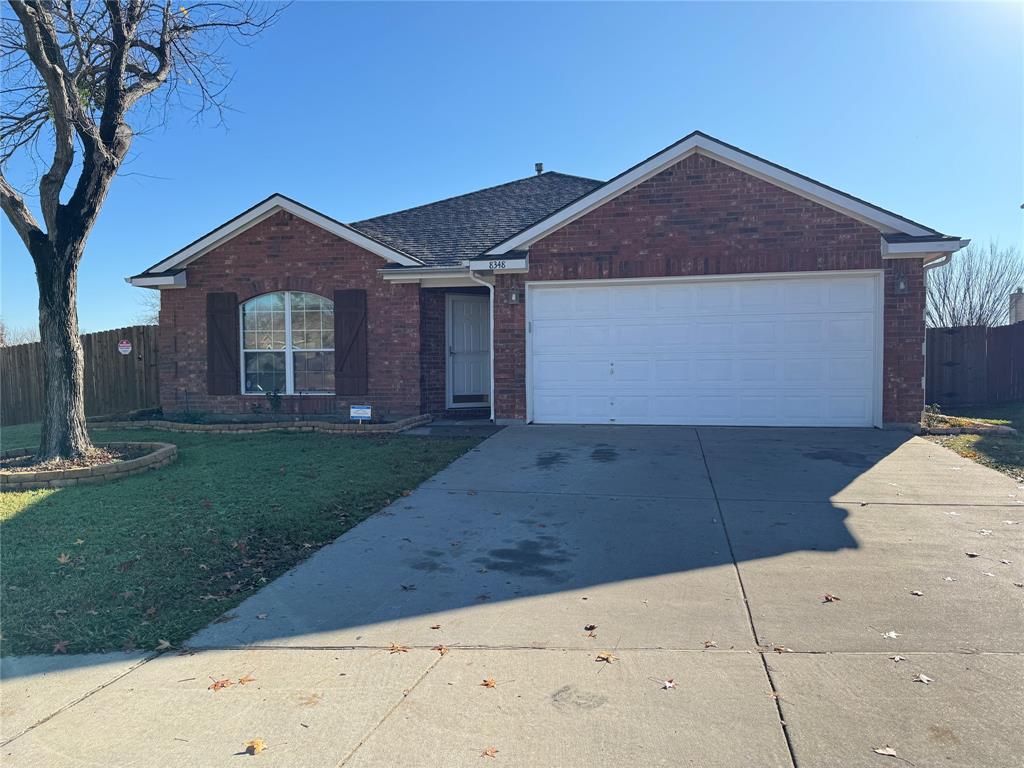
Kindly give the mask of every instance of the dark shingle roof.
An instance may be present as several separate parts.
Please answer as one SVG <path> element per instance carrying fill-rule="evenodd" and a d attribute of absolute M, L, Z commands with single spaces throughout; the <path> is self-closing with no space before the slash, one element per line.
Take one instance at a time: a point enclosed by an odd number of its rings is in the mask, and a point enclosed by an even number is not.
<path fill-rule="evenodd" d="M 479 254 L 595 189 L 603 183 L 597 180 L 553 172 L 541 174 L 436 202 L 352 223 L 351 227 L 420 259 L 429 266 L 456 265 Z"/>

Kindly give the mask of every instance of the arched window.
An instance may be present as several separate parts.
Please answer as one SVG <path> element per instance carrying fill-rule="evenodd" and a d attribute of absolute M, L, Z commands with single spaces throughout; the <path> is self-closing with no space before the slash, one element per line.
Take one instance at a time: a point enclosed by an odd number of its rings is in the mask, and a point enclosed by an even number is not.
<path fill-rule="evenodd" d="M 332 301 L 314 294 L 297 292 L 278 292 L 258 296 L 241 305 L 241 315 L 243 371 L 243 391 L 247 394 L 261 394 L 275 391 L 282 394 L 331 393 L 335 392 L 334 373 L 334 306 Z"/>

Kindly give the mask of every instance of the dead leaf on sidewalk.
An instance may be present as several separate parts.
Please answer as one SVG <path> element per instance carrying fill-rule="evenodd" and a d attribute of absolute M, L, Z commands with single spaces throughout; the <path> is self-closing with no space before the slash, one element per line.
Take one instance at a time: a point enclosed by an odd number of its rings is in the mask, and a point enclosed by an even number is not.
<path fill-rule="evenodd" d="M 387 650 L 388 650 L 390 654 L 406 653 L 410 650 L 408 647 L 392 642 Z"/>
<path fill-rule="evenodd" d="M 262 739 L 254 739 L 244 743 L 245 751 L 248 755 L 256 755 L 268 748 L 266 742 Z"/>
<path fill-rule="evenodd" d="M 651 677 L 649 679 L 657 683 L 664 690 L 677 689 L 677 684 L 674 678 L 662 679 Z"/>
<path fill-rule="evenodd" d="M 715 648 L 719 647 L 717 641 L 711 640 L 706 640 L 702 643 L 705 649 Z"/>
<path fill-rule="evenodd" d="M 247 674 L 242 677 L 238 679 L 238 684 L 243 686 L 249 683 L 256 681 L 256 678 L 252 677 L 251 674 Z"/>
<path fill-rule="evenodd" d="M 873 752 L 877 754 L 885 756 L 898 757 L 896 751 L 888 745 L 886 745 L 877 748 L 873 748 Z"/>
<path fill-rule="evenodd" d="M 912 590 L 911 589 L 910 594 L 914 596 L 923 596 L 923 592 L 919 590 Z"/>
<path fill-rule="evenodd" d="M 441 656 L 446 655 L 449 651 L 449 647 L 440 644 L 432 648 L 432 650 L 438 651 Z"/>
<path fill-rule="evenodd" d="M 899 633 L 894 630 L 891 630 L 886 632 L 882 633 L 882 636 L 887 639 L 895 639 L 901 636 L 901 633 Z"/>
<path fill-rule="evenodd" d="M 498 749 L 492 746 L 490 746 L 482 750 L 481 757 L 496 758 L 499 751 Z"/>
<path fill-rule="evenodd" d="M 611 652 L 602 652 L 596 655 L 595 661 L 611 664 L 619 658 Z"/>
<path fill-rule="evenodd" d="M 792 650 L 787 647 L 783 645 L 774 645 L 773 650 L 777 653 L 781 654 L 783 653 L 792 652 Z"/>
<path fill-rule="evenodd" d="M 214 681 L 209 687 L 208 685 L 208 690 L 218 691 L 225 688 L 229 687 L 233 685 L 233 681 L 229 679 L 224 679 L 216 680 L 211 677 L 210 679 Z"/>
<path fill-rule="evenodd" d="M 479 685 L 483 687 L 490 688 L 496 688 L 497 684 L 496 680 L 492 678 L 485 678 Z"/>
<path fill-rule="evenodd" d="M 588 632 L 592 632 L 597 629 L 597 625 L 593 624 L 587 624 L 589 625 L 585 625 L 584 630 Z"/>
<path fill-rule="evenodd" d="M 402 591 L 416 591 L 416 584 L 401 584 L 400 586 Z"/>
<path fill-rule="evenodd" d="M 822 601 L 824 603 L 829 603 L 841 601 L 839 597 L 831 593 L 824 593 Z"/>
<path fill-rule="evenodd" d="M 914 678 L 914 682 L 920 682 L 925 684 L 929 684 L 935 680 L 922 673 L 920 673 Z"/>
<path fill-rule="evenodd" d="M 965 555 L 969 558 L 976 558 L 980 556 L 979 553 L 973 552 L 965 552 Z"/>
<path fill-rule="evenodd" d="M 906 660 L 906 659 L 907 658 L 897 654 L 890 657 L 888 657 L 896 663 Z"/>

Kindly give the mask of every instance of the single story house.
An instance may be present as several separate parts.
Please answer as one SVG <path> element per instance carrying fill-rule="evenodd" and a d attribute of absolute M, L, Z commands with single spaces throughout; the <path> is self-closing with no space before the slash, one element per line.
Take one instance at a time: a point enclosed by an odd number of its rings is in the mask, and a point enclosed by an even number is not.
<path fill-rule="evenodd" d="M 371 404 L 375 417 L 396 418 L 422 413 L 495 419 L 499 422 L 883 427 L 917 423 L 923 407 L 925 274 L 969 242 L 917 223 L 696 131 L 606 182 L 537 169 L 535 176 L 348 225 L 277 193 L 128 280 L 131 284 L 160 290 L 160 379 L 162 407 L 168 412 L 246 413 L 275 391 L 285 413 L 347 413 L 350 404 Z"/>

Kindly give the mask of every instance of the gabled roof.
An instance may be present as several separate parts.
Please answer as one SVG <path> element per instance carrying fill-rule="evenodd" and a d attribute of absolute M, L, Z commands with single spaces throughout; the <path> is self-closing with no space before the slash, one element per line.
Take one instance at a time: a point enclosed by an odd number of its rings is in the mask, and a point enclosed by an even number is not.
<path fill-rule="evenodd" d="M 884 234 L 898 234 L 933 239 L 946 237 L 942 233 L 752 154 L 701 132 L 696 131 L 625 171 L 604 184 L 484 252 L 482 257 L 502 255 L 526 248 L 531 244 L 695 153 L 709 157 L 877 228 Z"/>
<path fill-rule="evenodd" d="M 171 279 L 182 274 L 185 266 L 214 248 L 280 211 L 286 211 L 359 246 L 391 262 L 404 266 L 423 266 L 423 262 L 398 248 L 380 241 L 349 226 L 281 194 L 275 193 L 166 258 L 137 275 L 127 278 L 132 284 L 143 287 L 155 287 L 161 285 L 184 285 L 183 278 Z"/>
<path fill-rule="evenodd" d="M 427 265 L 436 266 L 459 265 L 602 185 L 598 180 L 552 172 L 540 174 L 413 208 L 352 223 L 352 227 L 417 257 Z"/>

